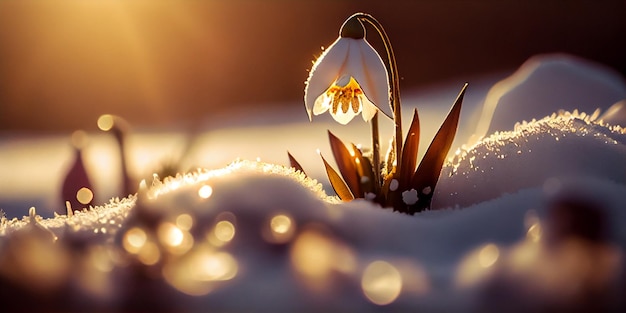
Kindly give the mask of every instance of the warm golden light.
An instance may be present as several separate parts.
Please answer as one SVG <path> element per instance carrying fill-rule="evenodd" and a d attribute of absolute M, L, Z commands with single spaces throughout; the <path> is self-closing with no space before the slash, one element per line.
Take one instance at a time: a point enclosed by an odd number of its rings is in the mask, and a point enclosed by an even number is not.
<path fill-rule="evenodd" d="M 288 242 L 292 239 L 295 232 L 295 223 L 292 218 L 287 215 L 283 214 L 279 214 L 272 217 L 269 222 L 269 231 L 264 231 L 263 235 L 266 240 L 272 243 L 276 243 L 280 244 Z"/>
<path fill-rule="evenodd" d="M 231 242 L 235 235 L 236 231 L 236 219 L 235 215 L 230 212 L 222 212 L 217 215 L 215 219 L 216 223 L 212 229 L 206 233 L 206 238 L 210 244 L 216 247 L 221 247 Z"/>
<path fill-rule="evenodd" d="M 490 267 L 498 260 L 499 256 L 499 250 L 495 244 L 487 244 L 487 245 L 483 247 L 480 251 L 479 256 L 479 262 L 482 267 L 486 268 Z"/>
<path fill-rule="evenodd" d="M 176 217 L 176 226 L 183 230 L 188 231 L 192 228 L 194 221 L 192 216 L 188 214 L 184 213 L 185 214 L 181 214 Z"/>
<path fill-rule="evenodd" d="M 161 256 L 160 251 L 158 247 L 154 242 L 148 241 L 143 246 L 140 250 L 137 255 L 138 260 L 145 265 L 149 265 L 148 266 L 156 264 L 160 260 Z"/>
<path fill-rule="evenodd" d="M 97 121 L 98 128 L 103 131 L 109 131 L 114 125 L 114 118 L 112 115 L 108 114 L 104 114 L 99 117 Z"/>
<path fill-rule="evenodd" d="M 524 224 L 527 229 L 527 239 L 534 243 L 539 242 L 542 236 L 542 231 L 539 216 L 538 218 L 537 213 L 533 210 L 529 210 L 525 215 L 524 220 Z"/>
<path fill-rule="evenodd" d="M 83 187 L 77 191 L 76 198 L 81 204 L 86 204 L 90 203 L 93 199 L 93 194 L 91 190 L 85 187 Z"/>
<path fill-rule="evenodd" d="M 89 188 L 85 187 L 79 189 L 76 193 L 76 200 L 81 203 L 83 204 L 87 204 L 93 200 L 93 193 Z"/>
<path fill-rule="evenodd" d="M 375 304 L 380 305 L 386 305 L 391 303 L 397 299 L 402 289 L 402 278 L 399 271 L 392 265 L 384 261 L 375 261 L 368 265 L 363 274 L 361 282 L 362 289 L 366 297 Z"/>
<path fill-rule="evenodd" d="M 235 227 L 231 222 L 227 221 L 219 221 L 215 226 L 214 230 L 214 234 L 216 238 L 220 241 L 224 243 L 227 243 L 231 241 L 234 237 L 235 233 Z"/>
<path fill-rule="evenodd" d="M 186 231 L 182 230 L 175 225 L 171 223 L 162 223 L 157 230 L 157 234 L 160 242 L 167 248 L 169 252 L 176 254 L 182 254 L 188 251 L 193 245 L 193 237 Z"/>
<path fill-rule="evenodd" d="M 315 228 L 306 229 L 295 239 L 290 252 L 290 257 L 293 268 L 303 279 L 305 284 L 316 291 L 324 291 L 332 276 L 336 272 L 350 274 L 354 272 L 356 267 L 356 259 L 353 252 L 346 245 Z"/>
<path fill-rule="evenodd" d="M 88 259 L 90 264 L 96 269 L 102 272 L 106 272 L 107 273 L 113 270 L 114 264 L 109 252 L 106 247 L 100 246 L 90 247 L 88 253 Z"/>
<path fill-rule="evenodd" d="M 198 194 L 201 198 L 206 199 L 207 199 L 212 195 L 213 191 L 212 187 L 208 185 L 204 185 L 199 189 Z"/>
<path fill-rule="evenodd" d="M 181 258 L 167 264 L 163 269 L 163 274 L 167 282 L 175 288 L 186 294 L 197 296 L 204 295 L 210 292 L 219 286 L 219 283 L 233 279 L 238 274 L 238 265 L 236 259 L 228 253 L 224 252 L 219 252 L 205 246 L 201 246 L 185 255 Z"/>
<path fill-rule="evenodd" d="M 16 232 L 10 241 L 3 242 L 3 267 L 0 268 L 0 273 L 4 279 L 9 278 L 16 284 L 35 289 L 39 291 L 47 291 L 56 290 L 65 283 L 68 276 L 72 270 L 72 262 L 69 251 L 66 251 L 64 245 L 55 244 L 47 237 L 35 231 L 20 230 L 20 233 Z"/>
<path fill-rule="evenodd" d="M 489 243 L 474 250 L 465 256 L 458 265 L 456 273 L 455 282 L 457 286 L 465 288 L 473 286 L 487 277 L 494 269 L 493 265 L 497 262 L 500 257 L 500 250 L 495 244 Z"/>
<path fill-rule="evenodd" d="M 76 283 L 81 290 L 95 297 L 107 297 L 112 295 L 114 287 L 112 283 L 113 279 L 109 272 L 113 269 L 114 265 L 106 248 L 100 246 L 88 248 L 85 252 L 85 257 L 78 262 L 73 264 L 72 269 Z"/>
<path fill-rule="evenodd" d="M 88 141 L 88 136 L 86 132 L 81 130 L 77 130 L 72 133 L 71 138 L 71 142 L 74 147 L 78 149 L 81 149 L 85 147 Z"/>
<path fill-rule="evenodd" d="M 143 229 L 135 227 L 126 232 L 123 237 L 122 244 L 125 250 L 130 253 L 136 255 L 138 260 L 145 265 L 154 265 L 160 260 L 161 254 L 159 248 L 154 242 L 150 241 L 147 235 Z"/>
<path fill-rule="evenodd" d="M 530 226 L 527 232 L 527 238 L 536 243 L 540 241 L 542 233 L 540 224 L 537 223 Z"/>
<path fill-rule="evenodd" d="M 194 264 L 197 265 L 197 279 L 205 281 L 219 281 L 230 280 L 236 276 L 238 269 L 237 263 L 231 254 L 224 252 L 218 252 L 214 253 L 200 253 L 195 256 Z"/>
<path fill-rule="evenodd" d="M 291 219 L 285 215 L 276 215 L 278 216 L 274 216 L 271 220 L 270 225 L 273 231 L 278 234 L 286 234 L 289 230 L 291 226 Z"/>
<path fill-rule="evenodd" d="M 136 228 L 132 228 L 125 233 L 122 243 L 125 250 L 130 253 L 137 254 L 145 244 L 147 240 L 147 236 L 144 230 L 140 228 L 134 227 Z"/>
<path fill-rule="evenodd" d="M 181 229 L 169 223 L 164 223 L 159 226 L 158 230 L 158 234 L 159 238 L 163 244 L 173 247 L 181 245 L 183 241 L 184 235 Z"/>

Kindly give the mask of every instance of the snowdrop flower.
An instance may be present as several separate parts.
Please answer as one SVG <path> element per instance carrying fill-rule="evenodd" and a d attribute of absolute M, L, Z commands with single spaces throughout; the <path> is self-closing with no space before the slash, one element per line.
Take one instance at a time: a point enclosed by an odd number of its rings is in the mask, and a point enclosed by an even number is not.
<path fill-rule="evenodd" d="M 305 104 L 310 121 L 313 115 L 319 115 L 329 111 L 332 117 L 338 122 L 345 125 L 361 112 L 365 121 L 371 120 L 378 110 L 391 117 L 391 111 L 389 95 L 390 89 L 386 68 L 377 52 L 373 48 L 365 39 L 365 28 L 357 18 L 350 18 L 342 25 L 339 38 L 317 59 L 312 68 L 305 87 Z"/>

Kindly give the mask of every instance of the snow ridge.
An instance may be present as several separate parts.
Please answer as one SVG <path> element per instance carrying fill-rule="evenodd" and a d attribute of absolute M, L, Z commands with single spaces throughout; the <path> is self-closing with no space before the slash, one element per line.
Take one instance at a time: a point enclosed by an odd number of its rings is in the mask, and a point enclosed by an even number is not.
<path fill-rule="evenodd" d="M 497 132 L 483 139 L 469 148 L 458 149 L 442 170 L 435 197 L 433 208 L 461 206 L 462 207 L 492 199 L 504 193 L 510 193 L 520 189 L 542 186 L 546 179 L 553 177 L 591 176 L 607 179 L 620 183 L 625 183 L 626 165 L 623 161 L 626 156 L 626 128 L 606 123 L 598 118 L 599 110 L 591 114 L 560 111 L 540 120 L 518 123 L 513 131 Z"/>

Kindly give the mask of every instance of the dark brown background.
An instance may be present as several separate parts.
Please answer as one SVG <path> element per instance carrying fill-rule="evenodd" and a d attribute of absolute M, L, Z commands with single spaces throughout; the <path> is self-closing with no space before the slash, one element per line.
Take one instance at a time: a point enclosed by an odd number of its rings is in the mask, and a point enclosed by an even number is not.
<path fill-rule="evenodd" d="M 626 74 L 626 1 L 519 1 L 497 0 L 462 1 L 440 0 L 405 1 L 272 0 L 256 1 L 123 1 L 119 0 L 49 1 L 0 1 L 0 131 L 69 131 L 80 128 L 90 130 L 95 129 L 95 120 L 102 113 L 120 114 L 136 125 L 149 126 L 188 124 L 226 114 L 247 114 L 264 106 L 276 106 L 297 103 L 302 99 L 307 70 L 324 45 L 332 44 L 343 20 L 355 11 L 371 13 L 385 26 L 394 46 L 404 89 L 458 77 L 470 77 L 475 74 L 514 69 L 535 53 L 567 52 L 600 62 Z M 377 39 L 369 39 L 376 47 Z"/>

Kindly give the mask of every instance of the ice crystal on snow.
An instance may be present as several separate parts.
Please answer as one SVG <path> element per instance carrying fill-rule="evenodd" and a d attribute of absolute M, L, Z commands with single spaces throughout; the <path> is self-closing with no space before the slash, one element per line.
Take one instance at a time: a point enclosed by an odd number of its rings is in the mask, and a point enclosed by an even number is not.
<path fill-rule="evenodd" d="M 448 207 L 458 204 L 463 206 L 493 198 L 505 193 L 536 186 L 541 186 L 544 180 L 553 177 L 581 175 L 608 178 L 620 182 L 624 181 L 623 175 L 626 165 L 623 161 L 626 154 L 626 129 L 621 126 L 610 125 L 597 118 L 599 111 L 589 115 L 585 113 L 560 111 L 537 121 L 518 123 L 513 131 L 495 133 L 483 139 L 473 146 L 458 150 L 442 170 L 441 183 L 435 191 L 434 208 Z"/>
<path fill-rule="evenodd" d="M 36 222 L 53 233 L 58 236 L 68 230 L 73 233 L 87 234 L 91 233 L 114 234 L 121 226 L 129 211 L 135 204 L 136 199 L 133 195 L 129 197 L 121 199 L 117 198 L 112 199 L 106 204 L 99 206 L 86 208 L 81 211 L 74 211 L 72 215 L 61 215 L 55 214 L 55 218 L 43 218 L 35 213 L 37 212 L 33 208 L 29 212 L 29 216 L 25 216 L 21 219 L 4 220 L 0 225 L 0 238 L 22 228 L 30 223 Z"/>

